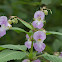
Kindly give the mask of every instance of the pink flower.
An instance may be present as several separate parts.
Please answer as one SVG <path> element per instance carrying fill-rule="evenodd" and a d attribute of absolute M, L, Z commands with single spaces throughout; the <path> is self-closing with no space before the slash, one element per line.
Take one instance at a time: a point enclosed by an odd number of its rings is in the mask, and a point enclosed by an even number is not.
<path fill-rule="evenodd" d="M 33 37 L 37 42 L 41 42 L 45 40 L 46 38 L 46 34 L 42 31 L 38 31 L 34 33 Z"/>
<path fill-rule="evenodd" d="M 40 20 L 41 21 L 35 20 L 35 22 L 34 20 L 32 24 L 34 28 L 36 28 L 41 29 L 44 25 L 42 21 Z"/>
<path fill-rule="evenodd" d="M 62 58 L 62 51 L 61 54 L 60 53 L 59 57 Z"/>
<path fill-rule="evenodd" d="M 34 43 L 34 49 L 37 51 L 43 53 L 41 52 L 45 49 L 46 45 L 43 43 Z"/>
<path fill-rule="evenodd" d="M 44 12 L 40 11 L 36 11 L 34 15 L 35 20 L 36 19 L 40 19 L 43 20 L 45 16 Z"/>
<path fill-rule="evenodd" d="M 7 18 L 6 16 L 1 16 L 0 19 L 0 26 L 1 24 L 0 31 L 0 38 L 6 34 L 6 30 L 10 28 L 12 26 L 8 23 Z"/>
<path fill-rule="evenodd" d="M 25 46 L 29 49 L 31 48 L 32 41 L 29 40 L 25 42 Z"/>
<path fill-rule="evenodd" d="M 0 27 L 0 38 L 4 36 L 6 34 L 6 30 L 4 28 Z"/>
<path fill-rule="evenodd" d="M 7 17 L 5 16 L 1 16 L 0 19 L 0 25 L 3 25 L 4 23 L 4 26 L 8 26 L 8 24 Z"/>
<path fill-rule="evenodd" d="M 26 38 L 29 39 L 28 33 L 27 35 L 26 33 Z"/>

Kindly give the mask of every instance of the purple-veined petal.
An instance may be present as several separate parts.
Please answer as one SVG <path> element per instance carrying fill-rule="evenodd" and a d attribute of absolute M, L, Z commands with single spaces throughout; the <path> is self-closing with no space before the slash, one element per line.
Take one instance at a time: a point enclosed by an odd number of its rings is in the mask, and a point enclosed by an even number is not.
<path fill-rule="evenodd" d="M 60 53 L 59 57 L 62 58 L 62 51 L 61 54 Z"/>
<path fill-rule="evenodd" d="M 34 20 L 32 24 L 34 28 L 36 28 L 41 29 L 44 25 L 42 21 L 40 20 L 41 21 L 35 20 L 35 22 Z"/>
<path fill-rule="evenodd" d="M 1 28 L 0 29 L 0 38 L 6 34 L 6 30 L 5 30 Z"/>
<path fill-rule="evenodd" d="M 6 27 L 8 24 L 7 17 L 5 16 L 1 16 L 0 19 L 0 25 L 3 25 L 3 23 Z"/>
<path fill-rule="evenodd" d="M 34 49 L 39 52 L 41 52 L 45 49 L 46 45 L 43 43 L 34 43 Z"/>
<path fill-rule="evenodd" d="M 33 21 L 32 24 L 34 28 L 37 28 L 37 23 L 36 25 L 37 21 Z"/>
<path fill-rule="evenodd" d="M 36 18 L 41 18 L 41 20 L 43 20 L 45 16 L 44 12 L 40 11 L 36 11 L 34 15 L 34 18 L 38 19 Z"/>
<path fill-rule="evenodd" d="M 27 35 L 26 33 L 26 38 L 29 39 L 28 33 Z"/>
<path fill-rule="evenodd" d="M 33 42 L 29 41 L 27 41 L 26 40 L 25 45 L 29 50 L 31 47 L 31 43 Z"/>
<path fill-rule="evenodd" d="M 34 33 L 33 38 L 37 41 L 44 41 L 46 38 L 46 34 L 42 31 L 38 31 Z"/>

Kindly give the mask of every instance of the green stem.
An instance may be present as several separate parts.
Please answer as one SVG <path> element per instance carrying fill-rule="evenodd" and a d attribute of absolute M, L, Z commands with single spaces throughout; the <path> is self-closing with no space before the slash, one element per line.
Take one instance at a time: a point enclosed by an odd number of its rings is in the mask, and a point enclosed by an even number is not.
<path fill-rule="evenodd" d="M 29 53 L 29 58 L 32 59 L 33 57 L 33 42 L 32 40 L 31 48 L 30 55 Z"/>
<path fill-rule="evenodd" d="M 31 53 L 33 53 L 33 40 L 32 42 L 31 49 Z"/>

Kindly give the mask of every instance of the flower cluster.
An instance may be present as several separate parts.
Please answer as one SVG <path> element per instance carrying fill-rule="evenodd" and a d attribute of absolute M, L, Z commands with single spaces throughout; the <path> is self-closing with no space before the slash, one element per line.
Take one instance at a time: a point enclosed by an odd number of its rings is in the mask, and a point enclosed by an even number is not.
<path fill-rule="evenodd" d="M 25 44 L 28 49 L 31 48 L 32 41 L 31 39 L 33 36 L 34 41 L 35 41 L 37 42 L 33 43 L 34 49 L 39 52 L 42 52 L 45 48 L 45 44 L 43 42 L 46 38 L 46 33 L 42 31 L 39 30 L 42 29 L 43 25 L 44 27 L 43 21 L 45 16 L 44 12 L 40 11 L 36 11 L 34 15 L 35 22 L 34 20 L 32 24 L 34 28 L 39 29 L 33 33 L 35 34 L 33 34 L 30 38 L 28 34 L 27 33 L 26 37 L 28 41 L 25 42 Z"/>
<path fill-rule="evenodd" d="M 28 33 L 27 31 L 26 37 L 27 41 L 26 40 L 25 45 L 28 49 L 28 51 L 31 47 L 31 51 L 29 55 L 28 54 L 29 58 L 30 59 L 26 59 L 21 62 L 31 62 L 29 61 L 34 62 L 41 62 L 39 59 L 35 58 L 36 59 L 31 58 L 33 54 L 32 55 L 33 51 L 33 46 L 34 48 L 38 53 L 43 53 L 41 52 L 45 49 L 46 45 L 45 46 L 44 41 L 46 38 L 46 32 L 44 28 L 43 29 L 44 24 L 45 14 L 44 12 L 40 10 L 41 11 L 36 11 L 34 15 L 34 22 L 33 20 L 31 27 L 32 25 L 32 31 L 31 29 Z M 7 17 L 5 16 L 1 16 L 0 19 L 0 38 L 6 34 L 6 30 L 7 30 L 12 26 L 10 24 L 14 23 L 18 23 L 18 21 L 17 17 L 12 16 L 11 19 L 7 20 Z M 34 57 L 34 56 L 33 55 L 33 57 Z"/>
<path fill-rule="evenodd" d="M 33 28 L 32 32 L 34 33 L 30 36 L 27 34 L 26 33 L 27 42 L 26 40 L 25 45 L 29 50 L 31 47 L 33 41 L 33 46 L 35 50 L 42 53 L 42 52 L 45 48 L 47 46 L 43 43 L 46 38 L 46 33 L 43 27 L 44 25 L 44 21 L 45 15 L 43 11 L 36 11 L 34 15 L 34 21 L 32 22 Z M 40 60 L 38 59 L 36 60 L 32 61 L 34 62 L 40 62 Z M 31 61 L 29 61 L 27 59 L 22 62 L 29 62 Z M 27 60 L 28 61 L 26 61 L 26 60 Z"/>
<path fill-rule="evenodd" d="M 35 28 L 41 29 L 44 25 L 43 22 L 45 16 L 44 12 L 40 11 L 37 11 L 36 13 L 35 11 L 34 18 L 35 21 L 32 22 L 32 24 L 34 27 Z"/>
<path fill-rule="evenodd" d="M 11 26 L 8 22 L 7 17 L 5 16 L 1 16 L 0 19 L 0 38 L 6 34 L 6 30 L 10 28 Z"/>

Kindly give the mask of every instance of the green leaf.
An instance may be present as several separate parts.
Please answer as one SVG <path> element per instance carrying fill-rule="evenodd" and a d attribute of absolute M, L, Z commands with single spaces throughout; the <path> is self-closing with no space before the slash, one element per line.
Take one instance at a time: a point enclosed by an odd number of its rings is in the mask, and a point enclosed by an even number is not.
<path fill-rule="evenodd" d="M 50 61 L 55 62 L 62 62 L 62 58 L 60 58 L 56 56 L 47 54 L 48 53 L 46 53 L 42 55 L 44 58 Z"/>
<path fill-rule="evenodd" d="M 0 47 L 12 49 L 16 50 L 20 50 L 24 51 L 28 48 L 24 45 L 0 45 Z"/>
<path fill-rule="evenodd" d="M 58 51 L 60 48 L 61 46 L 62 48 L 62 43 L 59 39 L 55 39 L 52 46 L 53 46 L 54 51 Z"/>
<path fill-rule="evenodd" d="M 5 48 L 0 47 L 0 50 L 4 50 Z"/>
<path fill-rule="evenodd" d="M 17 51 L 7 50 L 2 50 L 4 51 L 0 52 L 0 62 L 4 62 L 12 60 L 20 60 L 26 56 L 26 53 Z"/>
<path fill-rule="evenodd" d="M 9 30 L 13 30 L 17 32 L 18 33 L 23 32 L 27 33 L 25 30 L 17 27 L 13 27 Z"/>
<path fill-rule="evenodd" d="M 62 33 L 58 32 L 48 31 L 46 31 L 46 35 L 54 34 L 58 35 L 62 35 Z"/>
<path fill-rule="evenodd" d="M 23 20 L 18 18 L 19 21 L 24 24 L 27 28 L 32 29 L 31 25 Z"/>
<path fill-rule="evenodd" d="M 17 4 L 24 4 L 36 6 L 42 4 L 39 2 L 26 2 L 22 1 L 18 1 L 14 3 L 14 5 Z"/>
<path fill-rule="evenodd" d="M 46 5 L 51 4 L 52 0 L 42 0 L 41 3 Z"/>

